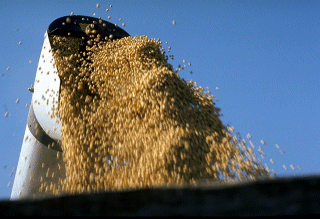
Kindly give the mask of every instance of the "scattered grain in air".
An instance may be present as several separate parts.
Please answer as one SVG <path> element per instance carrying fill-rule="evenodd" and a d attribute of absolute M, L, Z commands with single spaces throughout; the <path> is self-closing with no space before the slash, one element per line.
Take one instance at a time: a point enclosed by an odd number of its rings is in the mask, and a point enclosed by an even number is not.
<path fill-rule="evenodd" d="M 125 26 L 125 23 L 122 23 L 122 26 Z"/>
<path fill-rule="evenodd" d="M 234 132 L 235 128 L 233 127 L 229 127 L 228 125 L 227 129 L 232 132 Z"/>
<path fill-rule="evenodd" d="M 12 186 L 12 182 L 9 181 L 7 185 L 7 187 L 11 187 Z"/>
<path fill-rule="evenodd" d="M 107 13 L 109 10 L 110 9 L 106 9 Z"/>
<path fill-rule="evenodd" d="M 219 90 L 218 86 L 217 88 L 216 86 L 216 90 Z M 249 135 L 250 135 L 250 134 L 249 133 Z"/>
<path fill-rule="evenodd" d="M 119 21 L 122 21 L 121 17 L 120 19 L 119 17 Z"/>
<path fill-rule="evenodd" d="M 96 7 L 99 8 L 100 8 L 100 4 L 97 4 Z"/>
<path fill-rule="evenodd" d="M 110 5 L 110 9 L 111 8 L 114 6 Z"/>
<path fill-rule="evenodd" d="M 14 174 L 15 170 L 15 168 L 13 168 L 10 174 L 10 177 Z"/>
<path fill-rule="evenodd" d="M 74 14 L 74 12 L 70 12 L 72 13 L 69 15 L 73 16 Z"/>
<path fill-rule="evenodd" d="M 108 16 L 108 19 L 111 19 L 111 16 Z"/>
<path fill-rule="evenodd" d="M 261 144 L 266 145 L 266 142 L 263 140 L 261 140 Z"/>
<path fill-rule="evenodd" d="M 302 169 L 298 164 L 297 168 L 300 170 L 302 170 Z"/>
<path fill-rule="evenodd" d="M 19 103 L 20 101 L 19 97 L 16 101 L 16 103 Z"/>
<path fill-rule="evenodd" d="M 284 151 L 280 150 L 280 153 L 282 154 L 286 153 Z"/>
<path fill-rule="evenodd" d="M 262 147 L 259 146 L 258 152 L 263 155 L 265 156 L 265 152 L 264 152 Z"/>
<path fill-rule="evenodd" d="M 278 148 L 276 149 L 280 149 L 280 148 L 278 144 L 274 145 Z"/>
<path fill-rule="evenodd" d="M 249 142 L 252 148 L 256 148 L 255 147 L 252 141 L 250 139 L 249 141 Z M 249 139 L 251 138 L 247 138 Z"/>
<path fill-rule="evenodd" d="M 30 65 L 33 61 L 31 60 L 29 61 Z"/>
<path fill-rule="evenodd" d="M 267 172 L 268 171 L 269 173 L 270 170 L 267 164 L 265 164 Z"/>
<path fill-rule="evenodd" d="M 270 159 L 270 161 L 273 165 L 275 163 L 273 159 Z"/>
<path fill-rule="evenodd" d="M 6 67 L 8 68 L 5 70 L 9 71 L 10 69 L 10 67 Z"/>
<path fill-rule="evenodd" d="M 67 17 L 66 20 L 67 23 L 71 23 L 71 18 L 69 17 Z"/>
<path fill-rule="evenodd" d="M 172 23 L 174 25 L 176 25 L 176 21 L 173 20 Z"/>
<path fill-rule="evenodd" d="M 23 44 L 21 43 L 23 42 L 19 42 L 19 45 Z"/>

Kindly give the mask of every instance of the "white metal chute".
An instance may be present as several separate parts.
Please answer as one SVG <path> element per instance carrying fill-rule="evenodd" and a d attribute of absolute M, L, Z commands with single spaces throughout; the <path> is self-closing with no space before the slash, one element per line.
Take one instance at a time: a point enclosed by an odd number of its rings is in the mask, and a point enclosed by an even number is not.
<path fill-rule="evenodd" d="M 28 119 L 17 168 L 11 195 L 11 199 L 32 199 L 37 198 L 50 197 L 54 195 L 51 189 L 48 191 L 40 191 L 51 185 L 58 185 L 60 180 L 65 179 L 65 166 L 61 155 L 57 157 L 57 154 L 63 153 L 58 142 L 61 142 L 61 130 L 62 126 L 58 114 L 58 105 L 60 90 L 60 80 L 53 56 L 52 51 L 51 41 L 54 35 L 68 37 L 70 36 L 85 39 L 84 42 L 88 42 L 89 34 L 97 33 L 101 35 L 102 39 L 106 39 L 106 37 L 112 35 L 112 39 L 118 39 L 130 35 L 120 28 L 109 22 L 96 18 L 85 16 L 65 16 L 57 19 L 50 24 L 44 36 L 44 41 L 39 60 L 35 79 L 34 86 L 28 89 L 33 94 L 29 112 Z M 79 51 L 85 49 L 86 44 L 80 46 Z"/>
<path fill-rule="evenodd" d="M 52 138 L 56 140 L 61 140 L 61 125 L 59 117 L 56 116 L 52 117 L 52 113 L 54 113 L 52 109 L 53 107 L 57 108 L 60 88 L 60 79 L 58 75 L 58 71 L 52 54 L 52 51 L 48 33 L 46 33 L 40 57 L 37 71 L 34 86 L 34 91 L 32 101 L 34 112 L 37 118 L 39 123 L 45 132 Z"/>

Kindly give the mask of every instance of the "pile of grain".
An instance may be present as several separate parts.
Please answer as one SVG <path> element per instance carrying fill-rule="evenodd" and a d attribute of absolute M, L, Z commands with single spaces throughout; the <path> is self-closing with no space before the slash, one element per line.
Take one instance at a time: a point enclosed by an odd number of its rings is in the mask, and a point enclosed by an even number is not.
<path fill-rule="evenodd" d="M 79 51 L 79 46 L 83 43 L 81 39 L 55 36 L 53 40 L 53 52 L 61 81 L 61 89 L 58 110 L 54 113 L 60 117 L 62 124 L 62 139 L 63 158 L 66 164 L 66 179 L 60 180 L 60 184 L 48 188 L 55 193 L 65 192 L 72 193 L 92 192 L 175 185 L 197 185 L 201 182 L 233 182 L 272 177 L 271 173 L 258 162 L 252 150 L 247 148 L 244 141 L 234 136 L 221 122 L 219 113 L 220 109 L 214 106 L 214 98 L 210 91 L 198 86 L 192 81 L 187 82 L 179 77 L 168 62 L 168 58 L 161 50 L 161 42 L 144 36 L 128 37 L 116 40 L 102 40 L 98 37 L 92 38 L 85 51 Z"/>

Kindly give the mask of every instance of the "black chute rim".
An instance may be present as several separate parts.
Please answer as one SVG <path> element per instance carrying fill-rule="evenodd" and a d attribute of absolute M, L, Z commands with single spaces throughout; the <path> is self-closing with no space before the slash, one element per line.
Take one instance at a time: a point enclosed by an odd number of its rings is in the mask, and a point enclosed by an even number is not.
<path fill-rule="evenodd" d="M 87 35 L 84 29 L 89 25 L 94 24 L 96 28 L 100 30 L 99 34 L 103 37 L 113 35 L 113 39 L 118 39 L 130 36 L 128 33 L 118 26 L 115 26 L 115 24 L 109 22 L 98 18 L 80 15 L 72 15 L 68 16 L 64 16 L 57 19 L 52 22 L 49 26 L 47 30 L 48 34 L 51 35 L 74 36 L 72 37 L 86 37 Z"/>

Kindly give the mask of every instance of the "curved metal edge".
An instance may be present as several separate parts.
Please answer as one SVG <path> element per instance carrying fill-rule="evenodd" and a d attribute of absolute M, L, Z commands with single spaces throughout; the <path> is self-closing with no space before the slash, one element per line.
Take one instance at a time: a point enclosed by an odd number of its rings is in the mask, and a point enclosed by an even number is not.
<path fill-rule="evenodd" d="M 58 151 L 62 151 L 60 144 L 55 140 L 50 137 L 42 128 L 37 119 L 34 113 L 33 107 L 32 103 L 31 103 L 28 116 L 27 124 L 30 131 L 35 138 L 44 145 L 46 146 L 50 145 L 50 149 L 53 149 Z"/>
<path fill-rule="evenodd" d="M 114 37 L 114 39 L 119 38 L 130 36 L 128 33 L 121 28 L 107 21 L 98 18 L 80 15 L 71 15 L 69 16 L 64 16 L 57 19 L 52 22 L 49 26 L 47 30 L 48 34 L 51 35 L 63 35 L 68 36 L 69 31 L 70 32 L 72 36 L 81 37 L 86 35 L 84 28 L 86 26 L 93 23 L 99 26 L 103 31 L 102 35 L 105 36 L 109 36 L 111 33 Z"/>

